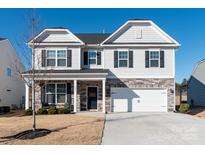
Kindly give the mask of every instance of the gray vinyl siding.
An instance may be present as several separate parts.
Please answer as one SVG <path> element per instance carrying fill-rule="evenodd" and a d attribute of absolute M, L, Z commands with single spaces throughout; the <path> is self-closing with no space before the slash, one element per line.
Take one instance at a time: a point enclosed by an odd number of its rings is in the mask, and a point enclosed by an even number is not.
<path fill-rule="evenodd" d="M 56 47 L 55 48 L 51 47 L 53 48 L 39 48 L 34 50 L 36 51 L 35 54 L 36 52 L 35 59 L 36 57 L 35 62 L 35 69 L 78 69 L 82 68 L 80 66 L 80 51 L 81 51 L 80 47 L 58 47 L 60 48 Z M 62 67 L 42 67 L 41 63 L 42 64 L 41 60 L 42 62 L 41 50 L 43 49 L 45 50 L 50 49 L 57 49 L 72 50 L 72 64 L 71 66 L 73 67 L 66 67 L 68 66 Z"/>
<path fill-rule="evenodd" d="M 194 105 L 203 106 L 205 106 L 205 61 L 203 62 L 199 64 L 198 64 L 191 77 L 188 84 L 188 101 L 190 104 L 192 99 L 194 101 Z"/>
<path fill-rule="evenodd" d="M 165 56 L 164 54 L 165 61 L 164 68 L 145 68 L 145 51 L 148 49 L 136 48 L 129 49 L 133 51 L 133 68 L 114 68 L 114 51 L 118 50 L 117 49 L 109 48 L 111 49 L 106 48 L 108 49 L 104 49 L 104 55 L 106 58 L 104 64 L 104 68 L 106 69 L 110 69 L 110 72 L 109 77 L 113 77 L 115 76 L 121 78 L 127 78 L 125 77 L 134 78 L 142 78 L 140 77 L 146 78 L 153 77 L 170 78 L 174 78 L 175 74 L 175 60 L 174 62 L 175 53 L 174 49 L 163 49 Z"/>
<path fill-rule="evenodd" d="M 161 42 L 167 43 L 171 43 L 171 41 L 163 36 L 157 29 L 149 24 L 144 24 L 138 25 L 140 24 L 136 25 L 130 26 L 121 32 L 119 32 L 119 34 L 111 40 L 108 42 L 119 43 L 138 43 L 142 42 L 145 43 L 150 43 L 154 42 L 163 43 Z M 138 38 L 137 34 L 138 32 L 136 31 L 141 31 L 141 38 Z"/>

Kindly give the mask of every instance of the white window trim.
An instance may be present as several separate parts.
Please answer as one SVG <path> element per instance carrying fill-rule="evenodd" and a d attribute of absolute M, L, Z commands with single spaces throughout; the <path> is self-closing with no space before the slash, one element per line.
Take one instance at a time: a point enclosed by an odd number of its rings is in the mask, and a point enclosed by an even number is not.
<path fill-rule="evenodd" d="M 46 66 L 49 67 L 67 67 L 67 49 L 48 49 L 46 51 Z M 57 56 L 58 52 L 58 51 L 62 51 L 63 50 L 66 52 L 66 57 L 64 58 L 58 58 L 58 54 Z M 58 59 L 65 59 L 66 61 L 66 65 L 64 66 L 58 66 Z M 47 55 L 48 50 L 49 51 L 55 51 L 55 58 L 48 58 Z M 50 59 L 55 60 L 55 66 L 48 66 L 47 60 Z"/>
<path fill-rule="evenodd" d="M 47 99 L 46 95 L 50 94 L 54 94 L 55 96 L 55 105 L 65 104 L 67 101 L 67 84 L 65 83 L 49 83 L 45 85 L 45 99 Z M 57 93 L 57 85 L 59 85 L 60 84 L 64 84 L 66 89 L 66 92 L 64 93 Z M 54 84 L 55 86 L 55 93 L 47 93 L 47 85 L 49 85 L 50 84 Z M 57 100 L 57 95 L 60 94 L 65 94 L 65 102 L 63 103 L 58 103 Z M 50 105 L 53 103 L 48 103 Z M 46 101 L 47 103 L 47 100 Z"/>
<path fill-rule="evenodd" d="M 149 68 L 160 68 L 160 51 L 159 49 L 150 49 L 149 52 Z M 157 59 L 155 59 L 151 58 L 151 52 L 158 52 L 159 56 L 159 58 Z M 151 66 L 151 60 L 158 60 L 158 67 Z"/>
<path fill-rule="evenodd" d="M 88 53 L 88 67 L 89 65 L 96 66 L 97 64 L 97 50 L 89 50 L 87 51 Z M 95 52 L 96 53 L 96 57 L 94 58 L 89 58 L 89 52 Z M 90 64 L 89 60 L 91 59 L 96 59 L 96 63 L 94 64 Z"/>
<path fill-rule="evenodd" d="M 124 68 L 129 68 L 129 50 L 118 50 L 118 68 Z M 119 52 L 127 52 L 127 59 L 120 59 L 119 56 Z M 119 65 L 120 60 L 127 60 L 127 66 L 125 67 L 124 66 L 122 67 Z"/>

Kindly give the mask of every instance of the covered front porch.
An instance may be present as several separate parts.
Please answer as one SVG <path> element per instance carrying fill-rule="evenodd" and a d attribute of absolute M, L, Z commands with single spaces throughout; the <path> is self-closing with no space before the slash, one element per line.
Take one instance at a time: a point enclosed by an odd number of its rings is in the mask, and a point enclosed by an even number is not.
<path fill-rule="evenodd" d="M 64 107 L 68 107 L 72 112 L 89 111 L 97 111 L 105 113 L 106 111 L 106 81 L 107 71 L 103 70 L 95 70 L 95 72 L 86 70 L 78 70 L 81 72 L 75 72 L 66 70 L 66 72 L 60 73 L 56 71 L 53 73 L 45 73 L 47 72 L 38 73 L 38 76 L 35 77 L 35 99 L 36 109 L 42 108 L 47 108 L 50 106 L 55 106 L 59 108 Z M 32 92 L 31 87 L 26 86 L 26 108 L 32 107 L 31 103 L 31 94 Z"/>

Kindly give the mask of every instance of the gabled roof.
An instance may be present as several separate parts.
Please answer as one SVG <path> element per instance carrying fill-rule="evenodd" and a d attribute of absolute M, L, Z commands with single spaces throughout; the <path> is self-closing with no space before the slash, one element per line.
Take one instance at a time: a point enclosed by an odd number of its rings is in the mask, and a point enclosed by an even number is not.
<path fill-rule="evenodd" d="M 171 41 L 173 43 L 169 43 L 171 44 L 175 46 L 175 47 L 179 47 L 180 45 L 179 43 L 166 33 L 153 22 L 151 20 L 143 19 L 130 19 L 126 22 L 114 32 L 100 44 L 102 45 L 106 44 L 107 40 L 108 41 L 116 35 L 126 27 L 130 25 L 128 24 L 143 23 L 148 23 L 150 24 L 155 28 L 165 37 Z M 139 43 L 142 44 L 144 43 Z M 168 42 L 167 44 L 169 44 Z"/>
<path fill-rule="evenodd" d="M 89 33 L 85 34 L 87 33 L 84 33 L 80 34 L 75 34 L 76 36 L 86 44 L 98 44 L 102 43 L 105 39 L 111 35 L 112 34 L 107 34 L 93 33 Z"/>
<path fill-rule="evenodd" d="M 35 40 L 39 38 L 43 34 L 47 32 L 57 32 L 55 31 L 60 32 L 66 32 L 72 36 L 74 38 L 81 44 L 84 44 L 79 38 L 75 36 L 72 32 L 67 29 L 63 27 L 53 27 L 51 28 L 47 28 L 43 30 L 38 34 L 28 41 L 28 45 L 31 45 L 33 40 Z M 64 42 L 57 42 L 59 43 L 66 43 Z M 52 42 L 55 43 L 56 43 L 56 42 Z M 71 43 L 73 43 L 72 41 Z"/>

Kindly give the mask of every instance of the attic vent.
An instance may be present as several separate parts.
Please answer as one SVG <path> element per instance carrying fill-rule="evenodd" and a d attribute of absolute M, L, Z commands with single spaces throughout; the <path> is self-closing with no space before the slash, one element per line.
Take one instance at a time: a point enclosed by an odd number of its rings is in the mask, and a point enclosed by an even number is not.
<path fill-rule="evenodd" d="M 142 29 L 138 28 L 136 30 L 135 36 L 136 34 L 136 39 L 142 39 Z"/>

